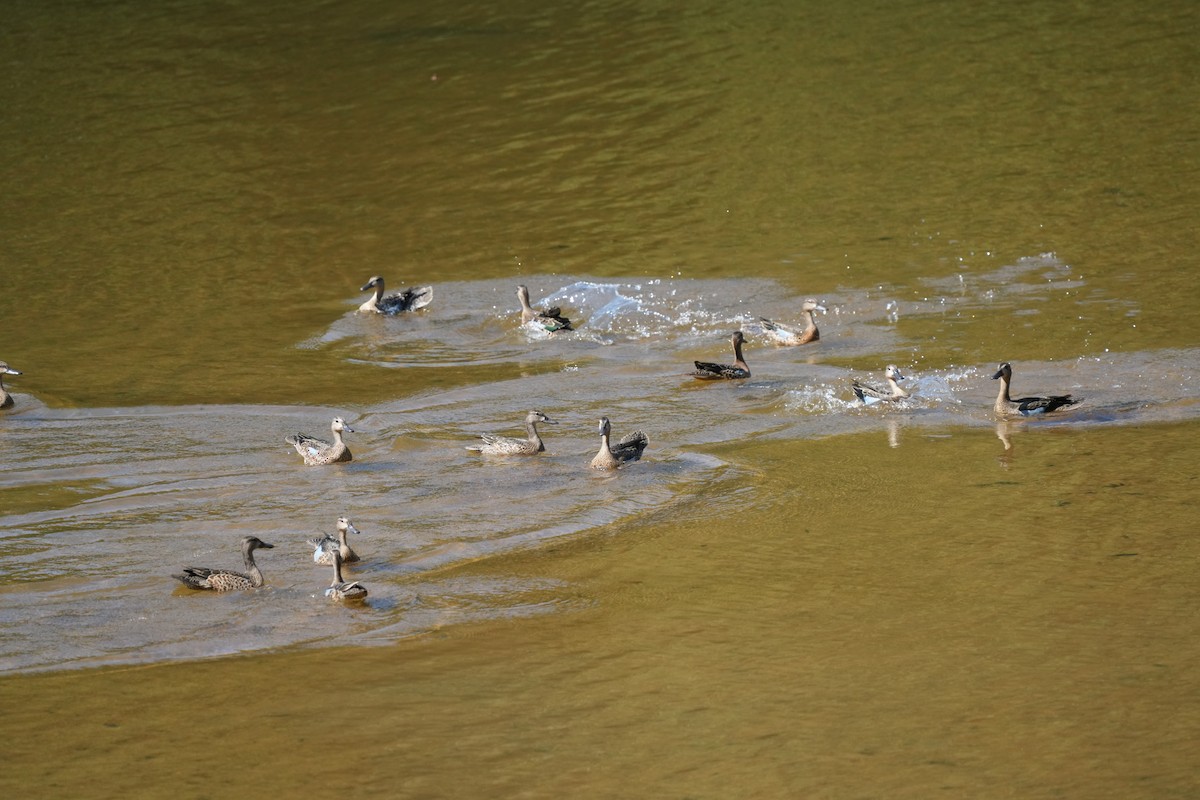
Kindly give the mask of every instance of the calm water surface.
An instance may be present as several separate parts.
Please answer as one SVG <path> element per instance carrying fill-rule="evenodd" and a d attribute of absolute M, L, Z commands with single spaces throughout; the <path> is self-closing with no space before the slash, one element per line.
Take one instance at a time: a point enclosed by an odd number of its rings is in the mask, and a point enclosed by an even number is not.
<path fill-rule="evenodd" d="M 234 764 L 256 765 L 241 785 L 272 795 L 342 789 L 391 796 L 854 796 L 1191 797 L 1199 790 L 1191 758 L 1200 723 L 1194 623 L 1200 348 L 1196 295 L 1197 11 L 1188 4 L 1003 7 L 916 2 L 839 10 L 793 3 L 683 8 L 657 2 L 475 5 L 165 3 L 150 7 L 58 3 L 9 9 L 3 54 L 0 357 L 25 374 L 5 381 L 18 402 L 0 421 L 0 695 L 13 762 L 0 787 L 50 796 L 213 794 L 209 779 Z M 345 513 L 358 525 L 365 606 L 330 605 L 304 542 Z M 168 575 L 185 564 L 238 565 L 237 539 L 251 533 L 277 545 L 259 555 L 269 586 L 227 598 L 177 590 Z M 990 376 L 999 360 L 1014 362 L 1016 393 L 1076 393 L 1086 402 L 1057 420 L 996 422 Z M 383 319 L 355 314 L 359 285 L 378 272 L 393 286 L 433 283 L 435 303 L 416 315 Z M 599 415 L 651 438 L 645 461 L 611 476 L 587 471 Z M 545 455 L 513 462 L 465 452 L 479 432 L 516 434 L 528 408 L 548 413 Z M 323 435 L 335 414 L 351 422 L 352 464 L 306 469 L 282 438 L 298 430 Z M 794 322 L 806 296 L 824 303 L 821 342 L 795 350 L 770 346 L 758 318 Z M 517 282 L 575 319 L 578 331 L 549 339 L 515 324 Z M 904 408 L 864 409 L 851 402 L 852 379 L 879 381 L 885 364 L 899 364 L 915 397 Z M 702 386 L 684 375 L 693 359 L 729 360 L 728 335 L 746 331 L 750 381 Z M 336 758 L 310 756 L 341 736 L 357 731 Z"/>

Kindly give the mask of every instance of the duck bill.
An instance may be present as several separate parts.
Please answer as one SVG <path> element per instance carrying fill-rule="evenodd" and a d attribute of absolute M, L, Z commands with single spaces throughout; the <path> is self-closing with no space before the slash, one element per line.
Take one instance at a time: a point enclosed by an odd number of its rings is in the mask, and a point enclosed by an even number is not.
<path fill-rule="evenodd" d="M 992 377 L 993 381 L 994 380 L 1002 378 L 1004 373 L 1003 370 L 998 370 Z"/>

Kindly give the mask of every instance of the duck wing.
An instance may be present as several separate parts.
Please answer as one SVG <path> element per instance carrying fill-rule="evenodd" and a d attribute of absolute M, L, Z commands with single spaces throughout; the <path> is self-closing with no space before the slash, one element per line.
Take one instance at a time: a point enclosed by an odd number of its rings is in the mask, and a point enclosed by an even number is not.
<path fill-rule="evenodd" d="M 561 315 L 561 311 L 559 307 L 553 307 L 537 313 L 536 322 L 548 332 L 555 332 L 563 330 L 569 331 L 574 329 L 569 319 Z"/>
<path fill-rule="evenodd" d="M 567 318 L 559 316 L 544 319 L 543 324 L 548 332 L 569 331 L 574 330 L 571 321 Z"/>
<path fill-rule="evenodd" d="M 478 436 L 485 443 L 465 448 L 470 451 L 497 454 L 522 454 L 528 452 L 534 452 L 528 440 L 500 436 L 486 433 Z"/>
<path fill-rule="evenodd" d="M 290 444 L 303 456 L 310 458 L 314 458 L 323 452 L 330 450 L 333 446 L 333 443 L 301 433 L 297 434 L 285 437 L 285 442 Z"/>
<path fill-rule="evenodd" d="M 611 450 L 614 456 L 621 461 L 638 461 L 648 444 L 648 438 L 641 430 L 630 433 L 623 437 Z"/>
<path fill-rule="evenodd" d="M 793 331 L 766 318 L 760 318 L 762 329 L 778 342 L 787 343 L 791 343 L 797 340 L 797 334 Z"/>
<path fill-rule="evenodd" d="M 239 588 L 247 588 L 253 585 L 253 580 L 250 576 L 243 573 L 231 570 L 190 567 L 185 567 L 182 574 L 172 576 L 191 588 L 210 590 L 223 590 Z"/>
<path fill-rule="evenodd" d="M 321 564 L 332 564 L 332 553 L 336 550 L 340 549 L 340 542 L 335 538 L 325 535 L 321 537 L 316 537 L 308 540 L 308 544 L 314 547 L 313 559 L 314 563 Z"/>
<path fill-rule="evenodd" d="M 873 386 L 861 384 L 859 381 L 855 380 L 852 385 L 852 389 L 857 398 L 861 401 L 868 404 L 872 402 L 886 399 L 890 396 L 888 392 Z"/>
<path fill-rule="evenodd" d="M 298 449 L 304 448 L 323 449 L 327 449 L 332 446 L 332 443 L 303 433 L 299 433 L 285 437 L 285 442 L 291 444 Z"/>
<path fill-rule="evenodd" d="M 355 600 L 362 599 L 368 596 L 368 592 L 365 586 L 356 581 L 354 582 L 346 582 L 332 585 L 326 590 L 325 595 L 334 599 L 351 600 Z"/>
<path fill-rule="evenodd" d="M 1066 408 L 1081 402 L 1070 395 L 1038 397 L 1019 398 L 1013 401 L 1017 404 L 1018 411 L 1023 415 L 1046 413 L 1062 408 Z"/>
<path fill-rule="evenodd" d="M 420 309 L 431 302 L 433 290 L 430 286 L 426 287 L 411 287 L 399 292 L 381 298 L 378 304 L 380 309 L 387 314 L 393 314 Z"/>
<path fill-rule="evenodd" d="M 173 574 L 172 577 L 178 580 L 188 587 L 198 589 L 208 589 L 207 579 L 213 570 L 203 568 L 185 567 L 181 574 Z"/>
<path fill-rule="evenodd" d="M 695 369 L 690 375 L 700 379 L 729 379 L 746 378 L 750 376 L 749 371 L 736 366 L 706 362 L 694 361 Z"/>

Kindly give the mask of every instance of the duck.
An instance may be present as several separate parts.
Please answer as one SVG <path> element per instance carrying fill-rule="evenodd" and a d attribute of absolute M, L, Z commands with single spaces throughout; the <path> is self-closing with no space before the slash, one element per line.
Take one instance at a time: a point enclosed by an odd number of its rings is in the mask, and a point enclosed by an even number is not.
<path fill-rule="evenodd" d="M 497 436 L 489 433 L 482 434 L 478 437 L 483 440 L 483 444 L 470 446 L 465 450 L 491 455 L 534 455 L 545 450 L 544 444 L 537 430 L 537 423 L 559 424 L 539 410 L 531 410 L 526 414 L 525 423 L 528 437 L 524 439 Z"/>
<path fill-rule="evenodd" d="M 742 346 L 745 340 L 743 331 L 737 331 L 732 334 L 731 341 L 734 349 L 735 363 L 731 365 L 695 361 L 695 370 L 689 374 L 700 380 L 741 379 L 749 378 L 751 374 L 742 354 Z"/>
<path fill-rule="evenodd" d="M 5 362 L 0 361 L 0 409 L 4 409 L 11 408 L 14 404 L 14 399 L 12 395 L 8 393 L 3 385 L 3 375 L 21 375 L 22 373 L 12 368 Z"/>
<path fill-rule="evenodd" d="M 529 291 L 525 285 L 517 285 L 516 294 L 522 306 L 521 315 L 522 324 L 528 324 L 532 322 L 546 331 L 552 333 L 560 331 L 568 331 L 573 330 L 570 320 L 561 315 L 561 309 L 557 306 L 548 308 L 540 311 L 531 307 L 529 297 Z"/>
<path fill-rule="evenodd" d="M 191 567 L 184 567 L 183 573 L 172 576 L 188 587 L 194 589 L 220 592 L 242 590 L 261 587 L 264 582 L 264 576 L 254 560 L 254 551 L 261 548 L 270 549 L 274 546 L 254 536 L 247 536 L 242 539 L 242 549 L 246 572 L 239 572 L 231 570 Z"/>
<path fill-rule="evenodd" d="M 333 549 L 331 562 L 334 568 L 334 578 L 329 588 L 325 589 L 325 596 L 336 601 L 355 601 L 365 599 L 368 595 L 368 590 L 358 581 L 348 582 L 344 581 L 341 570 L 342 560 L 339 550 Z"/>
<path fill-rule="evenodd" d="M 868 385 L 861 384 L 858 380 L 853 380 L 852 389 L 857 398 L 865 405 L 872 405 L 876 403 L 902 400 L 910 396 L 907 392 L 900 388 L 897 382 L 906 379 L 895 365 L 888 365 L 884 372 L 888 385 L 887 390 Z"/>
<path fill-rule="evenodd" d="M 359 290 L 363 292 L 374 289 L 373 297 L 360 305 L 358 311 L 391 315 L 403 312 L 417 310 L 431 303 L 433 290 L 431 286 L 419 287 L 411 287 L 399 292 L 384 297 L 385 285 L 383 276 L 374 276 Z"/>
<path fill-rule="evenodd" d="M 779 346 L 791 346 L 800 345 L 819 340 L 820 336 L 813 314 L 814 311 L 826 312 L 826 308 L 813 299 L 808 299 L 801 305 L 801 314 L 805 321 L 805 327 L 798 333 L 786 327 L 780 325 L 766 318 L 760 318 L 762 328 L 773 340 Z"/>
<path fill-rule="evenodd" d="M 352 460 L 352 454 L 342 438 L 342 432 L 355 432 L 340 416 L 332 420 L 331 427 L 334 441 L 330 442 L 301 433 L 285 437 L 285 442 L 293 445 L 303 458 L 305 465 L 322 465 L 340 462 L 348 462 Z"/>
<path fill-rule="evenodd" d="M 610 446 L 610 438 L 611 426 L 609 418 L 601 417 L 598 427 L 601 439 L 601 443 L 599 451 L 589 464 L 591 468 L 599 470 L 613 470 L 624 464 L 639 460 L 648 443 L 647 436 L 640 430 L 628 434 L 619 441 L 615 447 Z"/>
<path fill-rule="evenodd" d="M 1000 364 L 992 379 L 1001 381 L 1000 388 L 994 407 L 995 413 L 1003 415 L 1031 416 L 1068 408 L 1081 402 L 1083 398 L 1075 399 L 1070 394 L 1044 397 L 1036 396 L 1019 398 L 1015 400 L 1010 398 L 1010 385 L 1012 374 L 1012 368 L 1008 361 Z"/>
<path fill-rule="evenodd" d="M 339 517 L 336 523 L 337 536 L 327 534 L 321 537 L 309 539 L 307 543 L 314 547 L 313 560 L 315 564 L 328 565 L 333 564 L 334 552 L 338 553 L 342 561 L 346 563 L 360 561 L 359 557 L 347 542 L 347 533 L 360 533 L 347 517 Z"/>

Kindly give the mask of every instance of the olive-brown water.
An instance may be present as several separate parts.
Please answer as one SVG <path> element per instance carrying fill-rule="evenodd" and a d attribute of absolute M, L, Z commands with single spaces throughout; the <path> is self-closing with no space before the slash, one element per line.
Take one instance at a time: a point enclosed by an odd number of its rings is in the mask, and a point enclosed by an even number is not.
<path fill-rule="evenodd" d="M 1195 528 L 1200 387 L 1196 285 L 1198 12 L 1188 4 L 978 7 L 920 2 L 839 9 L 789 3 L 683 8 L 654 2 L 416 6 L 177 2 L 146 7 L 57 3 L 9 9 L 3 34 L 0 358 L 24 374 L 4 380 L 17 402 L 0 417 L 0 724 L 9 752 L 0 788 L 40 796 L 206 796 L 237 788 L 282 796 L 331 791 L 410 797 L 583 796 L 1194 797 L 1197 735 Z M 344 513 L 354 519 L 368 603 L 345 608 L 320 596 L 330 577 L 304 543 Z M 226 597 L 188 593 L 168 577 L 186 563 L 238 566 L 237 540 L 253 533 L 277 546 L 259 553 L 267 587 Z M 1012 360 L 1015 393 L 1075 393 L 1085 402 L 1057 419 L 997 422 L 991 373 Z M 516 435 L 529 407 L 555 418 L 537 459 L 485 459 L 464 450 L 482 431 Z M 611 476 L 588 471 L 600 415 L 650 436 L 645 460 Z M 306 469 L 282 438 L 298 430 L 323 435 L 336 414 L 353 425 L 351 464 Z M 431 283 L 435 302 L 412 316 L 357 315 L 360 285 L 379 272 L 392 288 Z M 579 330 L 550 338 L 517 326 L 515 284 L 564 309 Z M 706 386 L 685 376 L 693 359 L 729 361 L 728 334 L 746 330 L 750 381 Z M 773 348 L 758 317 L 795 323 L 806 296 L 824 303 L 819 344 Z M 852 403 L 851 379 L 878 381 L 888 362 L 907 373 L 910 403 L 882 410 Z"/>

